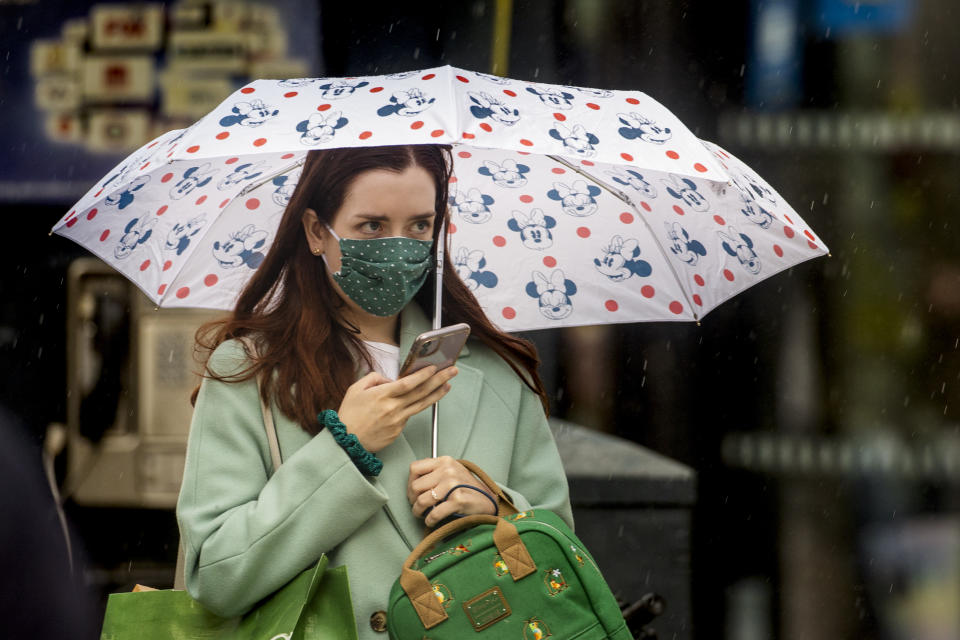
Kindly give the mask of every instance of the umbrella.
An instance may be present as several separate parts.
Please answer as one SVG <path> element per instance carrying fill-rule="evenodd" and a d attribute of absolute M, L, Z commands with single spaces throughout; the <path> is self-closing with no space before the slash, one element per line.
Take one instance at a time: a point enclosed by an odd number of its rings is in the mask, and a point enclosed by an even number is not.
<path fill-rule="evenodd" d="M 697 320 L 726 299 L 778 271 L 827 252 L 826 246 L 773 188 L 736 158 L 716 145 L 699 140 L 666 108 L 639 91 L 609 91 L 517 81 L 449 67 L 365 78 L 260 80 L 247 84 L 190 128 L 166 133 L 133 153 L 86 193 L 52 229 L 86 247 L 134 281 L 156 305 L 231 309 L 237 294 L 268 250 L 276 223 L 290 197 L 306 152 L 314 148 L 442 142 L 454 145 L 455 181 L 451 189 L 451 250 L 458 270 L 497 326 L 509 331 L 603 323 L 661 320 Z"/>
<path fill-rule="evenodd" d="M 640 91 L 614 91 L 518 81 L 447 66 L 382 76 L 252 81 L 188 129 L 170 131 L 137 150 L 88 191 L 52 229 L 89 249 L 134 281 L 157 306 L 231 309 L 240 290 L 264 257 L 308 150 L 334 147 L 432 143 L 453 144 L 454 164 L 449 242 L 455 267 L 494 323 L 506 331 L 621 322 L 699 319 L 722 302 L 755 283 L 800 262 L 827 253 L 826 245 L 770 185 L 726 150 L 697 138 L 668 109 Z"/>

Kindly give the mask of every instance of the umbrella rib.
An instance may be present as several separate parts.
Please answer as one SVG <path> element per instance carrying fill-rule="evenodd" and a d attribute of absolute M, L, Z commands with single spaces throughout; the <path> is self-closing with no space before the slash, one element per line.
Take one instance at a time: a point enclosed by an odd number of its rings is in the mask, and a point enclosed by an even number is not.
<path fill-rule="evenodd" d="M 593 182 L 631 207 L 647 228 L 653 238 L 657 238 L 647 221 L 631 198 L 621 190 L 614 188 L 562 157 L 547 154 L 548 158 L 572 170 Z M 671 272 L 687 303 L 687 307 L 692 312 L 694 319 L 699 322 L 699 316 L 696 312 L 685 287 L 671 260 L 659 242 L 654 243 Z"/>
<path fill-rule="evenodd" d="M 241 197 L 247 194 L 279 176 L 283 175 L 304 164 L 306 158 L 302 158 L 295 162 L 255 182 L 249 183 L 237 194 L 237 197 Z"/>

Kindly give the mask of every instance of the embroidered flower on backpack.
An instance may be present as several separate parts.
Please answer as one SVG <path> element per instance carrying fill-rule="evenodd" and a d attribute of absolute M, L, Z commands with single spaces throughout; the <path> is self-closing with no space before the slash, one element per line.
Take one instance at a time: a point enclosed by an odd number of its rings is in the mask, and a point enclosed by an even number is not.
<path fill-rule="evenodd" d="M 579 549 L 571 544 L 570 548 L 576 561 L 577 561 L 580 566 L 585 566 L 585 561 Z"/>
<path fill-rule="evenodd" d="M 565 580 L 560 569 L 555 568 L 553 569 L 549 569 L 544 572 L 544 582 L 547 588 L 549 595 L 554 596 L 567 589 L 568 585 Z"/>

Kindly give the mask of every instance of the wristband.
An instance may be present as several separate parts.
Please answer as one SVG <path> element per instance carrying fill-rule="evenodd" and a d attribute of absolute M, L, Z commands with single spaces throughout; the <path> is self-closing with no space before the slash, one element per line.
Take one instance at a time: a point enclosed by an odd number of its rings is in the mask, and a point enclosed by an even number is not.
<path fill-rule="evenodd" d="M 382 461 L 364 448 L 355 435 L 347 432 L 345 427 L 335 410 L 328 409 L 318 414 L 318 422 L 329 430 L 334 439 L 346 452 L 360 472 L 369 476 L 378 476 L 382 469 L 383 465 Z"/>

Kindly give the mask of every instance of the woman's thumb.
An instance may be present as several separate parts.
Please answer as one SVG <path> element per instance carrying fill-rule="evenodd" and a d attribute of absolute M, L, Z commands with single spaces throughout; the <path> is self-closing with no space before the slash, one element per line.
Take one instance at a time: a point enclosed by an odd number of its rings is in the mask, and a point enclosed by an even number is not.
<path fill-rule="evenodd" d="M 376 386 L 390 382 L 392 381 L 376 371 L 371 371 L 356 382 L 355 385 L 361 389 L 369 389 Z"/>

